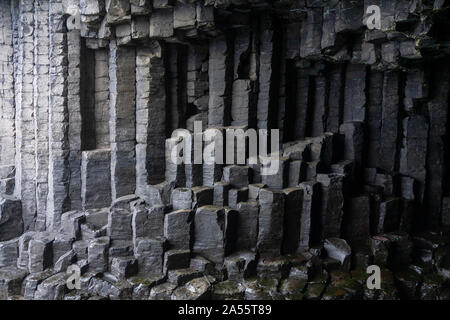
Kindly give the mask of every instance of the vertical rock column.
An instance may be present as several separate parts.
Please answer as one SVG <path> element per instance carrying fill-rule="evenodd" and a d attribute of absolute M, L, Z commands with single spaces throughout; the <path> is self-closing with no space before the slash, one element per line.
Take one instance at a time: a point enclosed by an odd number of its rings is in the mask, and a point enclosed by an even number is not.
<path fill-rule="evenodd" d="M 165 57 L 166 83 L 166 95 L 167 117 L 167 134 L 169 135 L 176 129 L 185 127 L 185 114 L 184 105 L 182 105 L 180 96 L 181 92 L 178 88 L 181 86 L 179 76 L 179 57 L 180 53 L 179 44 L 167 43 L 165 47 Z"/>
<path fill-rule="evenodd" d="M 396 162 L 397 152 L 398 121 L 399 103 L 399 76 L 398 72 L 385 72 L 384 76 L 383 85 L 382 111 L 380 141 L 381 141 L 379 159 L 379 167 L 389 172 L 394 171 Z"/>
<path fill-rule="evenodd" d="M 17 194 L 22 201 L 22 210 L 25 227 L 25 231 L 34 228 L 36 212 L 36 191 L 35 178 L 36 174 L 35 145 L 34 101 L 34 92 L 36 83 L 34 81 L 34 1 L 30 0 L 24 0 L 19 5 L 19 58 L 18 62 L 20 66 L 18 71 L 22 73 L 21 84 L 16 113 L 17 129 L 17 137 L 16 144 L 17 148 L 16 179 L 16 188 Z"/>
<path fill-rule="evenodd" d="M 135 123 L 136 119 L 135 104 L 136 95 L 135 82 L 136 60 L 134 48 L 124 47 L 118 47 L 114 41 L 110 41 L 109 69 L 110 83 L 110 124 L 111 158 L 111 180 L 112 200 L 125 195 L 135 193 L 135 142 L 136 136 Z"/>
<path fill-rule="evenodd" d="M 221 36 L 210 41 L 209 50 L 210 48 L 209 63 L 209 95 L 208 118 L 208 122 L 209 126 L 219 125 L 228 125 L 231 105 L 232 79 L 233 72 L 232 57 L 232 50 L 229 49 L 230 44 L 226 37 Z"/>
<path fill-rule="evenodd" d="M 328 105 L 327 130 L 329 132 L 337 133 L 339 130 L 339 126 L 341 121 L 342 115 L 342 105 L 344 93 L 342 89 L 343 85 L 343 73 L 344 67 L 340 64 L 336 65 L 333 65 L 330 72 Z"/>
<path fill-rule="evenodd" d="M 423 201 L 426 175 L 426 163 L 428 131 L 428 124 L 424 116 L 415 115 L 414 116 L 408 117 L 403 120 L 403 141 L 402 148 L 400 151 L 400 165 L 399 169 L 400 173 L 416 179 L 418 186 L 419 201 Z"/>
<path fill-rule="evenodd" d="M 109 80 L 108 55 L 108 51 L 103 49 L 101 50 L 95 50 L 95 90 L 94 94 L 95 102 L 95 141 L 97 149 L 104 148 L 109 148 L 110 144 L 109 129 Z"/>
<path fill-rule="evenodd" d="M 264 253 L 269 253 L 280 254 L 281 250 L 283 235 L 285 200 L 284 194 L 282 191 L 278 191 L 267 189 L 261 189 L 259 195 L 260 210 L 258 220 L 258 234 L 257 247 L 259 252 Z"/>
<path fill-rule="evenodd" d="M 369 96 L 367 104 L 366 116 L 367 126 L 367 146 L 366 148 L 367 152 L 365 156 L 365 163 L 367 167 L 374 168 L 378 167 L 381 141 L 380 140 L 380 132 L 382 111 L 382 96 L 383 72 L 371 72 L 370 75 L 368 88 Z"/>
<path fill-rule="evenodd" d="M 45 230 L 45 223 L 47 207 L 48 187 L 49 149 L 49 85 L 49 67 L 50 63 L 49 58 L 49 0 L 35 2 L 35 44 L 35 81 L 34 104 L 35 108 L 36 148 L 36 205 L 37 213 L 35 230 Z"/>
<path fill-rule="evenodd" d="M 306 69 L 298 67 L 297 69 L 296 94 L 296 105 L 294 133 L 294 139 L 296 140 L 303 139 L 306 135 L 308 109 L 310 102 L 310 96 L 309 96 L 311 81 Z"/>
<path fill-rule="evenodd" d="M 252 127 L 254 126 L 255 104 L 254 83 L 249 78 L 249 63 L 248 59 L 250 52 L 250 42 L 252 34 L 247 30 L 243 29 L 237 34 L 234 40 L 234 79 L 232 91 L 231 122 L 232 126 L 247 126 Z"/>
<path fill-rule="evenodd" d="M 448 127 L 450 123 L 448 123 L 449 81 L 448 75 L 450 66 L 448 62 L 445 65 L 437 64 L 434 70 L 435 80 L 434 95 L 428 104 L 429 127 L 430 127 L 428 138 L 427 153 L 427 186 L 425 196 L 427 207 L 427 211 L 432 227 L 438 226 L 440 221 L 441 207 L 442 202 L 442 217 L 443 219 L 445 210 L 449 211 L 449 209 L 445 209 L 443 198 L 445 163 L 444 153 L 446 142 L 446 131 L 448 136 Z M 442 221 L 445 224 L 444 218 Z"/>
<path fill-rule="evenodd" d="M 196 118 L 205 119 L 207 118 L 208 102 L 209 98 L 208 91 L 209 90 L 208 83 L 208 73 L 207 69 L 208 55 L 208 46 L 204 44 L 197 45 L 193 44 L 188 46 L 187 51 L 187 103 L 192 104 L 195 108 L 194 112 L 198 112 L 201 114 L 196 116 Z M 206 127 L 206 123 L 202 124 Z"/>
<path fill-rule="evenodd" d="M 366 84 L 365 80 L 366 76 L 366 66 L 354 64 L 350 64 L 347 68 L 346 73 L 345 93 L 344 114 L 344 122 L 351 121 L 365 121 L 366 97 L 365 92 L 366 88 Z"/>
<path fill-rule="evenodd" d="M 68 139 L 69 116 L 68 111 L 67 90 L 68 63 L 67 54 L 67 35 L 65 31 L 64 16 L 62 1 L 58 0 L 51 0 L 49 8 L 50 12 L 50 87 L 49 114 L 49 191 L 47 207 L 46 227 L 52 229 L 56 228 L 60 225 L 61 214 L 69 209 L 69 175 L 70 177 L 69 157 L 70 153 Z"/>
<path fill-rule="evenodd" d="M 338 239 L 341 235 L 341 227 L 343 215 L 344 198 L 343 195 L 343 181 L 344 175 L 340 174 L 317 174 L 317 180 L 321 185 L 321 220 L 322 238 L 337 237 Z"/>
<path fill-rule="evenodd" d="M 136 186 L 137 194 L 145 192 L 147 184 L 156 184 L 164 181 L 165 169 L 165 125 L 166 113 L 165 106 L 166 101 L 164 64 L 162 51 L 163 49 L 158 41 L 153 41 L 151 47 L 137 49 L 136 64 L 136 138 L 137 142 L 136 149 Z"/>
<path fill-rule="evenodd" d="M 69 193 L 71 210 L 77 210 L 81 209 L 81 149 L 82 143 L 81 139 L 82 125 L 80 91 L 80 78 L 81 70 L 80 65 L 81 45 L 80 30 L 73 30 L 68 32 L 67 36 L 68 46 L 68 61 L 69 65 L 68 74 L 68 101 L 69 123 L 69 135 L 70 153 L 69 158 L 70 176 Z"/>
<path fill-rule="evenodd" d="M 273 87 L 279 85 L 272 82 L 273 73 L 272 66 L 274 52 L 273 39 L 274 30 L 273 29 L 273 22 L 270 16 L 262 16 L 260 20 L 261 28 L 259 43 L 260 47 L 259 56 L 259 82 L 258 87 L 259 87 L 257 107 L 257 126 L 261 129 L 269 129 L 270 113 L 270 105 L 273 98 Z"/>
<path fill-rule="evenodd" d="M 13 194 L 15 181 L 14 176 L 15 140 L 15 120 L 14 82 L 13 47 L 13 24 L 11 12 L 10 2 L 7 1 L 2 3 L 0 10 L 0 103 L 0 166 L 1 170 L 0 177 L 0 193 Z"/>

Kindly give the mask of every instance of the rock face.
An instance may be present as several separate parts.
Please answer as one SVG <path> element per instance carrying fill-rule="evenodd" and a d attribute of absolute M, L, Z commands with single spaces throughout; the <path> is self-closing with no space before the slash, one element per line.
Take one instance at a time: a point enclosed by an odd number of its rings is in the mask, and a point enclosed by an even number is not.
<path fill-rule="evenodd" d="M 343 1 L 105 0 L 5 0 L 0 2 L 0 299 L 255 299 L 449 299 L 450 262 L 449 106 L 450 56 L 448 41 L 450 10 L 448 1 Z M 382 269 L 383 289 L 366 290 L 366 266 L 376 264 Z M 380 6 L 381 24 L 373 30 L 366 25 L 368 5 Z M 67 270 L 79 270 L 81 290 L 69 290 Z"/>

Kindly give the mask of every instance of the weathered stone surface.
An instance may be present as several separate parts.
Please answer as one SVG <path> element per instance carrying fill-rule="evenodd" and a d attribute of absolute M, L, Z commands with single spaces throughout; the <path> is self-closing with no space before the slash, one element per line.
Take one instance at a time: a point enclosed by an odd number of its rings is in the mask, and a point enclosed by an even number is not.
<path fill-rule="evenodd" d="M 192 244 L 193 236 L 193 227 L 194 213 L 190 210 L 178 210 L 172 212 L 165 215 L 164 228 L 164 237 L 169 241 L 169 245 L 174 249 L 190 249 Z"/>
<path fill-rule="evenodd" d="M 197 209 L 194 220 L 194 238 L 195 240 L 193 248 L 193 252 L 202 256 L 215 263 L 222 263 L 223 261 L 225 250 L 225 213 L 222 207 L 211 206 L 204 206 Z"/>
<path fill-rule="evenodd" d="M 18 269 L 14 267 L 8 267 L 0 269 L 0 299 L 5 300 L 9 297 L 16 295 L 20 295 L 21 293 L 22 283 L 27 274 L 26 271 Z"/>
<path fill-rule="evenodd" d="M 134 255 L 137 259 L 138 263 L 138 271 L 141 275 L 152 274 L 159 274 L 163 272 L 164 252 L 166 245 L 166 239 L 160 237 L 155 239 L 149 238 L 136 238 L 134 246 Z"/>
<path fill-rule="evenodd" d="M 112 208 L 108 217 L 107 234 L 112 240 L 131 240 L 133 232 L 132 231 L 132 215 L 130 211 L 125 209 L 116 208 Z"/>
<path fill-rule="evenodd" d="M 165 206 L 160 205 L 149 207 L 142 203 L 140 204 L 135 204 L 132 213 L 132 237 L 134 242 L 137 237 L 146 237 L 153 238 L 162 237 L 164 232 L 164 216 L 167 210 Z"/>
<path fill-rule="evenodd" d="M 30 273 L 39 272 L 43 271 L 52 265 L 53 261 L 53 249 L 52 247 L 54 239 L 54 235 L 50 233 L 46 232 L 47 233 L 38 234 L 31 239 L 28 245 L 28 253 L 29 259 L 28 266 L 28 270 Z"/>
<path fill-rule="evenodd" d="M 21 201 L 11 196 L 6 195 L 2 195 L 0 198 L 0 241 L 10 240 L 21 235 L 24 230 L 24 227 L 22 217 L 22 208 Z"/>
<path fill-rule="evenodd" d="M 115 257 L 112 259 L 111 268 L 111 273 L 119 279 L 122 279 L 127 278 L 134 275 L 138 272 L 138 262 L 136 259 L 129 257 Z"/>

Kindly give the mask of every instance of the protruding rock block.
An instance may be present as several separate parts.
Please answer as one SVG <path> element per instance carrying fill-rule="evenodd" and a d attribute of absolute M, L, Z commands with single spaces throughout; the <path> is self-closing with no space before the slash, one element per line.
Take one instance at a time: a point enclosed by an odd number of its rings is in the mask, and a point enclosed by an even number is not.
<path fill-rule="evenodd" d="M 132 218 L 133 216 L 130 211 L 124 209 L 116 208 L 111 208 L 111 210 L 108 218 L 107 235 L 113 240 L 131 240 L 133 235 L 132 228 Z"/>
<path fill-rule="evenodd" d="M 321 232 L 322 238 L 333 237 L 340 237 L 342 224 L 344 200 L 343 193 L 343 181 L 344 175 L 338 174 L 318 174 L 317 179 L 321 186 L 321 211 L 320 209 Z"/>
<path fill-rule="evenodd" d="M 193 212 L 190 210 L 177 210 L 172 212 L 165 215 L 164 228 L 164 236 L 169 242 L 170 247 L 173 249 L 177 249 L 190 250 L 193 239 Z"/>
<path fill-rule="evenodd" d="M 256 184 L 252 184 L 248 185 L 248 196 L 249 200 L 255 201 L 259 199 L 259 194 L 260 190 L 266 187 L 268 187 L 267 186 L 261 183 L 254 183 Z"/>
<path fill-rule="evenodd" d="M 115 257 L 112 259 L 111 268 L 111 273 L 119 279 L 123 279 L 127 278 L 136 274 L 138 270 L 138 265 L 137 260 L 131 257 Z"/>
<path fill-rule="evenodd" d="M 307 251 L 314 241 L 317 241 L 320 236 L 319 234 L 320 230 L 316 230 L 321 226 L 317 222 L 320 215 L 320 187 L 319 183 L 312 181 L 309 181 L 300 183 L 299 188 L 303 190 L 303 195 L 301 211 L 300 232 L 300 236 L 298 248 L 298 251 Z"/>
<path fill-rule="evenodd" d="M 68 235 L 70 235 L 76 239 L 80 238 L 81 236 L 81 224 L 86 221 L 85 220 L 85 214 L 84 212 L 74 211 L 71 211 L 64 213 L 61 218 L 61 227 L 64 233 Z"/>
<path fill-rule="evenodd" d="M 284 217 L 285 201 L 283 192 L 269 189 L 261 189 L 259 196 L 259 201 L 260 207 L 258 221 L 258 234 L 257 247 L 260 252 L 280 253 L 282 244 L 283 234 Z"/>
<path fill-rule="evenodd" d="M 218 206 L 227 206 L 228 204 L 228 199 L 229 191 L 231 187 L 228 183 L 224 182 L 216 182 L 214 185 L 213 205 Z"/>
<path fill-rule="evenodd" d="M 230 165 L 232 166 L 227 166 L 223 168 L 223 181 L 230 184 L 232 187 L 239 188 L 247 187 L 249 183 L 249 168 L 250 167 L 246 166 Z"/>
<path fill-rule="evenodd" d="M 28 253 L 29 259 L 28 270 L 30 273 L 39 272 L 43 271 L 51 266 L 53 262 L 53 249 L 52 247 L 54 239 L 54 235 L 50 233 L 46 232 L 44 233 L 38 234 L 31 239 L 28 245 Z"/>
<path fill-rule="evenodd" d="M 56 264 L 60 257 L 65 254 L 72 249 L 72 244 L 75 239 L 70 235 L 60 234 L 56 234 L 52 245 L 53 251 L 53 264 Z"/>
<path fill-rule="evenodd" d="M 64 296 L 68 291 L 67 286 L 67 280 L 70 275 L 65 272 L 60 272 L 46 279 L 39 284 L 35 293 L 34 298 L 38 300 L 62 300 Z"/>
<path fill-rule="evenodd" d="M 4 241 L 12 239 L 21 235 L 24 230 L 24 226 L 22 218 L 22 205 L 21 201 L 11 196 L 5 195 L 0 195 L 0 241 Z"/>
<path fill-rule="evenodd" d="M 18 246 L 19 242 L 18 239 L 14 239 L 6 241 L 0 242 L 0 267 L 16 267 L 18 263 Z"/>
<path fill-rule="evenodd" d="M 191 209 L 192 207 L 192 190 L 189 188 L 177 188 L 173 190 L 172 195 L 172 206 L 174 210 Z"/>
<path fill-rule="evenodd" d="M 166 245 L 166 241 L 163 237 L 159 237 L 154 239 L 148 238 L 137 238 L 135 242 L 134 255 L 137 259 L 138 263 L 138 270 L 139 274 L 143 275 L 150 274 L 159 274 L 163 272 L 163 266 L 164 252 Z"/>
<path fill-rule="evenodd" d="M 278 189 L 282 189 L 287 187 L 289 178 L 288 173 L 289 175 L 289 158 L 285 157 L 270 157 L 262 159 L 263 170 L 266 169 L 268 174 L 262 174 L 262 183 L 268 186 L 268 188 Z M 273 172 L 268 172 L 272 170 L 273 168 Z"/>
<path fill-rule="evenodd" d="M 237 189 L 231 189 L 229 190 L 228 199 L 228 206 L 232 208 L 237 209 L 237 207 L 238 203 L 248 201 L 248 197 L 249 189 L 246 187 L 243 188 Z"/>
<path fill-rule="evenodd" d="M 237 209 L 238 211 L 237 236 L 236 249 L 239 250 L 249 250 L 253 251 L 256 249 L 258 234 L 258 228 L 259 206 L 256 201 L 250 201 L 248 202 L 244 202 L 238 203 Z"/>
<path fill-rule="evenodd" d="M 305 173 L 306 169 L 305 167 L 305 163 L 299 160 L 293 160 L 295 161 L 290 161 L 289 166 L 289 168 L 288 187 L 295 187 L 299 185 L 299 183 L 305 180 Z"/>
<path fill-rule="evenodd" d="M 324 247 L 327 253 L 328 257 L 337 260 L 344 266 L 349 267 L 351 252 L 351 248 L 344 239 L 334 238 L 325 239 Z"/>
<path fill-rule="evenodd" d="M 131 10 L 130 1 L 128 0 L 108 0 L 110 1 L 106 1 L 107 21 L 110 24 L 116 24 L 128 21 L 131 19 Z"/>
<path fill-rule="evenodd" d="M 204 206 L 198 208 L 195 214 L 194 225 L 194 236 L 195 240 L 193 248 L 194 252 L 202 256 L 215 263 L 222 263 L 225 252 L 225 213 L 222 207 L 211 206 Z"/>
<path fill-rule="evenodd" d="M 19 237 L 18 249 L 18 256 L 17 267 L 21 269 L 28 269 L 29 257 L 29 243 L 33 238 L 36 234 L 36 232 L 32 231 L 30 231 L 25 233 Z"/>
<path fill-rule="evenodd" d="M 136 204 L 132 211 L 132 223 L 133 241 L 140 237 L 146 237 L 155 238 L 163 236 L 164 224 L 164 216 L 166 212 L 166 206 L 155 206 L 149 207 L 143 204 Z"/>
<path fill-rule="evenodd" d="M 187 3 L 185 4 L 179 4 L 174 8 L 173 13 L 173 27 L 176 29 L 187 29 L 194 28 L 196 23 L 196 3 Z"/>
<path fill-rule="evenodd" d="M 297 250 L 300 243 L 301 227 L 302 210 L 303 202 L 303 190 L 298 187 L 291 187 L 293 188 L 284 189 L 283 191 L 285 195 L 285 212 L 284 217 L 283 238 L 282 251 L 284 254 L 289 253 L 295 253 Z"/>
<path fill-rule="evenodd" d="M 164 260 L 163 271 L 165 275 L 169 270 L 181 269 L 190 267 L 189 266 L 190 252 L 190 250 L 169 250 L 164 253 Z"/>
<path fill-rule="evenodd" d="M 206 187 L 202 186 L 203 187 L 196 187 L 192 188 L 193 199 L 192 200 L 192 207 L 194 210 L 199 207 L 206 205 L 212 205 L 213 201 L 214 191 L 214 189 L 210 187 Z"/>
<path fill-rule="evenodd" d="M 88 251 L 88 257 L 89 269 L 92 271 L 103 272 L 108 270 L 108 249 L 110 245 L 110 237 L 101 237 L 92 240 L 89 244 Z"/>

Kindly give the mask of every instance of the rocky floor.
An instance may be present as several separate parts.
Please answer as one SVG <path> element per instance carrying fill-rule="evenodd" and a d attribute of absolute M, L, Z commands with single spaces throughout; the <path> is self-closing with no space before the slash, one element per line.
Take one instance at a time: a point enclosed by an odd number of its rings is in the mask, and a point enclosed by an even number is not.
<path fill-rule="evenodd" d="M 257 257 L 252 252 L 240 252 L 227 257 L 222 268 L 215 268 L 211 262 L 198 256 L 186 259 L 186 264 L 175 269 L 167 270 L 166 274 L 139 275 L 135 258 L 131 256 L 109 256 L 112 263 L 110 271 L 101 272 L 88 270 L 87 263 L 89 257 L 78 251 L 79 259 L 74 258 L 69 262 L 79 264 L 83 273 L 81 279 L 81 289 L 69 290 L 66 283 L 69 276 L 61 267 L 66 256 L 73 256 L 73 249 L 59 258 L 54 266 L 44 271 L 30 273 L 25 269 L 14 267 L 5 267 L 0 269 L 0 298 L 13 300 L 28 299 L 90 300 L 105 299 L 165 300 L 218 299 L 270 300 L 275 299 L 298 300 L 348 300 L 352 299 L 379 300 L 411 299 L 442 300 L 450 300 L 450 288 L 449 281 L 450 267 L 449 238 L 436 242 L 437 234 L 428 234 L 410 238 L 406 235 L 388 234 L 384 238 L 380 237 L 373 241 L 389 243 L 391 248 L 401 242 L 419 255 L 395 272 L 384 266 L 389 265 L 388 252 L 373 248 L 375 261 L 381 265 L 383 262 L 381 277 L 381 289 L 368 289 L 366 283 L 368 276 L 364 267 L 351 270 L 340 262 L 326 256 L 330 251 L 320 246 L 303 253 L 281 257 Z M 108 251 L 112 253 L 117 247 L 111 246 Z M 168 264 L 166 255 L 164 265 Z"/>

